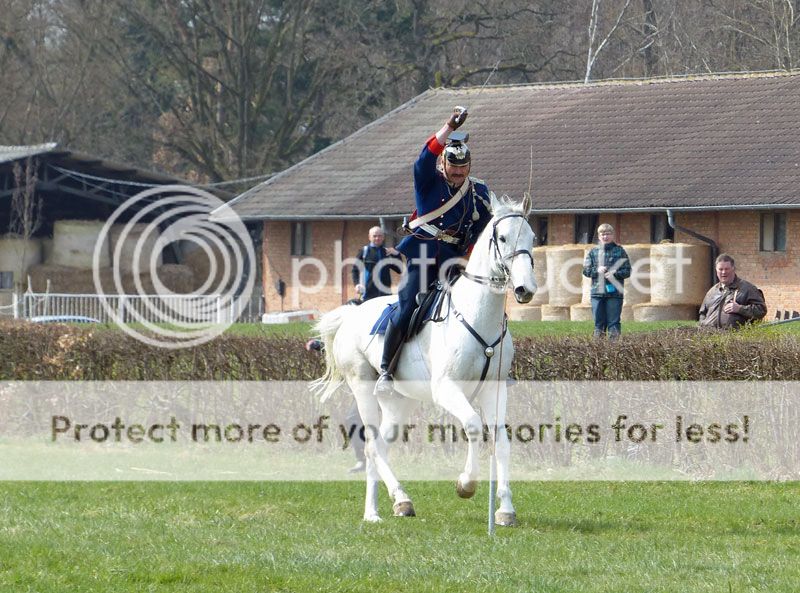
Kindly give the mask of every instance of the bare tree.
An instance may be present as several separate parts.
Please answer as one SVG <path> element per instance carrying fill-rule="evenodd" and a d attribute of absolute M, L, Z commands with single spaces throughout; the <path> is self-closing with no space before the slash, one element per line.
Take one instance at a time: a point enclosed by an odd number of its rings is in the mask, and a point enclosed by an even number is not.
<path fill-rule="evenodd" d="M 37 159 L 27 158 L 23 167 L 18 161 L 13 164 L 13 175 L 15 184 L 12 192 L 10 208 L 9 233 L 22 239 L 22 250 L 19 254 L 19 267 L 14 271 L 15 289 L 20 290 L 26 285 L 25 280 L 20 276 L 24 273 L 29 241 L 42 224 L 42 198 L 36 194 L 39 164 Z"/>
<path fill-rule="evenodd" d="M 616 21 L 596 48 L 594 47 L 597 33 L 599 18 L 599 10 L 602 0 L 592 0 L 592 4 L 589 27 L 589 42 L 584 83 L 588 83 L 591 78 L 591 73 L 598 56 L 618 28 L 627 9 L 630 4 L 631 0 L 625 0 L 625 4 L 617 16 Z"/>

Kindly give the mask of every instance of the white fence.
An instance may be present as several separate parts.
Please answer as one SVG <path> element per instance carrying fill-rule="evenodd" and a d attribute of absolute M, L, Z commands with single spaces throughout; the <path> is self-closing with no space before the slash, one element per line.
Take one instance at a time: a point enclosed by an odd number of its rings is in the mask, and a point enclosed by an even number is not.
<path fill-rule="evenodd" d="M 80 316 L 92 318 L 105 323 L 112 323 L 119 320 L 125 323 L 149 322 L 154 323 L 187 322 L 223 323 L 240 322 L 260 322 L 263 311 L 263 300 L 259 294 L 254 294 L 245 308 L 241 308 L 235 303 L 229 303 L 220 295 L 109 295 L 52 293 L 25 293 L 14 298 L 14 317 L 27 319 L 43 316 Z"/>

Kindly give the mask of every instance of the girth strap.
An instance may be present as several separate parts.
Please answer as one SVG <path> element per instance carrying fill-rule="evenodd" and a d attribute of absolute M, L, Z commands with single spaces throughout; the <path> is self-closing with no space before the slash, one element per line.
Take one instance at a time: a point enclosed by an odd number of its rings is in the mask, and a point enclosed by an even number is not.
<path fill-rule="evenodd" d="M 506 314 L 504 314 L 503 322 L 500 336 L 490 345 L 484 340 L 470 324 L 466 321 L 461 313 L 457 311 L 455 307 L 451 305 L 452 311 L 456 317 L 476 340 L 483 346 L 484 350 L 485 361 L 479 382 L 469 399 L 472 400 L 480 389 L 488 373 L 491 359 L 494 354 L 494 349 L 503 339 L 507 332 L 508 325 L 507 324 L 508 319 Z"/>

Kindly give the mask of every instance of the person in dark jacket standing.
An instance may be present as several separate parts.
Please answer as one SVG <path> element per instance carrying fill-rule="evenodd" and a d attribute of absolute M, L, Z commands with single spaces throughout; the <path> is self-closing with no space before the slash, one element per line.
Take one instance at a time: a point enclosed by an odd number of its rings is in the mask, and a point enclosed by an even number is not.
<path fill-rule="evenodd" d="M 359 260 L 352 268 L 352 278 L 355 289 L 362 301 L 377 297 L 391 295 L 391 272 L 402 273 L 401 263 L 398 252 L 393 248 L 384 246 L 385 234 L 381 226 L 374 226 L 369 231 L 369 243 L 361 248 L 355 259 Z"/>
<path fill-rule="evenodd" d="M 598 228 L 599 245 L 590 250 L 584 261 L 583 275 L 592 279 L 591 292 L 591 300 L 594 323 L 594 337 L 606 336 L 612 339 L 619 337 L 621 330 L 620 320 L 624 295 L 624 280 L 630 276 L 631 268 L 628 255 L 624 248 L 616 243 L 614 228 L 609 224 L 602 224 Z"/>
<path fill-rule="evenodd" d="M 747 323 L 759 320 L 765 317 L 767 310 L 763 292 L 752 284 L 738 277 L 735 270 L 734 258 L 727 254 L 721 254 L 716 258 L 715 269 L 719 282 L 708 291 L 701 306 L 699 313 L 699 326 L 726 329 L 735 328 Z"/>

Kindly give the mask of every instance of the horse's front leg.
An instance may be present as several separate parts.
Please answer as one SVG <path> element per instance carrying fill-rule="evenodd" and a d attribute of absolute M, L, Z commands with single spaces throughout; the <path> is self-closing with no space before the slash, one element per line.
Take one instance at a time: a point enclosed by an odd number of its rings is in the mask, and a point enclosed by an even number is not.
<path fill-rule="evenodd" d="M 470 404 L 465 393 L 465 388 L 469 389 L 470 384 L 459 382 L 443 377 L 433 385 L 433 401 L 453 415 L 460 421 L 468 439 L 468 448 L 464 471 L 459 475 L 456 485 L 457 495 L 463 498 L 471 498 L 476 492 L 479 474 L 479 462 L 478 451 L 483 434 L 483 426 L 480 416 Z"/>
<path fill-rule="evenodd" d="M 505 418 L 507 398 L 507 386 L 505 381 L 491 381 L 484 385 L 479 395 L 480 405 L 490 431 L 490 438 L 493 438 L 494 453 L 497 467 L 497 497 L 501 503 L 495 512 L 495 520 L 498 525 L 505 526 L 516 526 L 516 513 L 512 501 L 512 495 L 510 487 L 510 444 L 505 425 Z"/>

